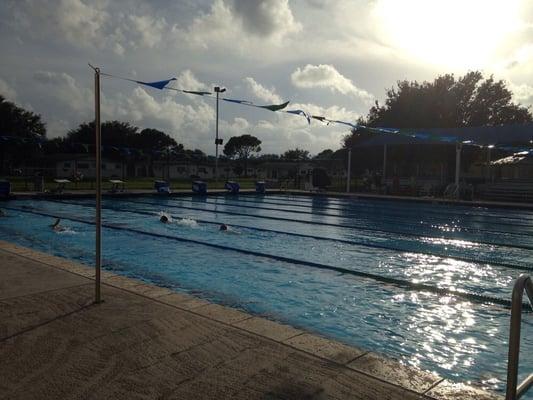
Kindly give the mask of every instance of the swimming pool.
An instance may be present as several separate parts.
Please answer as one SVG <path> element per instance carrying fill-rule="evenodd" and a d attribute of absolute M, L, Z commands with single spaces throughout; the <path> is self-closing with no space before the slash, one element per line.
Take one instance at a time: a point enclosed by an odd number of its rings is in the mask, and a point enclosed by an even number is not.
<path fill-rule="evenodd" d="M 533 273 L 533 212 L 504 209 L 492 209 L 419 203 L 279 195 L 241 195 L 198 197 L 163 197 L 153 196 L 107 199 L 103 203 L 103 265 L 107 269 L 246 310 L 357 346 L 399 358 L 407 364 L 433 371 L 451 379 L 479 384 L 486 388 L 501 390 L 505 384 L 509 313 L 506 307 L 514 280 L 522 273 Z M 8 210 L 9 218 L 0 218 L 0 239 L 6 240 L 80 261 L 92 265 L 94 255 L 94 201 L 89 199 L 67 200 L 11 200 L 0 205 Z M 524 316 L 520 366 L 521 378 L 533 370 L 533 313 Z M 62 217 L 66 231 L 57 233 L 49 229 L 53 216 Z M 173 216 L 172 224 L 161 224 L 157 219 L 161 211 Z M 230 225 L 229 232 L 218 231 L 221 223 Z M 484 303 L 483 298 L 491 298 L 494 304 Z"/>

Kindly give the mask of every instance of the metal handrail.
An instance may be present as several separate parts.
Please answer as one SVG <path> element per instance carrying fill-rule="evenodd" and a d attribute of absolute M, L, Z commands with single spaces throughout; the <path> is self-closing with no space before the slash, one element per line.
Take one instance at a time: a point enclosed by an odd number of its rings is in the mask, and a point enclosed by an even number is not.
<path fill-rule="evenodd" d="M 508 366 L 507 379 L 506 400 L 518 400 L 533 384 L 533 374 L 529 375 L 519 386 L 517 383 L 518 378 L 519 356 L 522 312 L 523 306 L 522 302 L 524 290 L 526 292 L 533 307 L 533 281 L 531 277 L 526 275 L 521 275 L 517 280 L 513 288 L 512 297 L 511 316 L 509 340 Z"/>

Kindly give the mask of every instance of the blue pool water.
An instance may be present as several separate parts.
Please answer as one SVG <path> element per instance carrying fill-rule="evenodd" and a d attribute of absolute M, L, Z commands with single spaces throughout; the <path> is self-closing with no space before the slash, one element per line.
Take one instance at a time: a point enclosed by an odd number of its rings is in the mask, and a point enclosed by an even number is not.
<path fill-rule="evenodd" d="M 488 305 L 468 298 L 417 290 L 401 285 L 380 282 L 380 277 L 392 278 L 400 282 L 415 283 L 509 300 L 513 282 L 522 273 L 533 273 L 533 213 L 528 211 L 378 201 L 278 195 L 243 195 L 210 197 L 159 197 L 151 196 L 104 200 L 103 258 L 107 269 L 246 310 L 357 346 L 399 358 L 405 363 L 436 372 L 446 377 L 498 390 L 504 387 L 507 351 L 509 310 L 501 305 Z M 60 201 L 34 200 L 13 200 L 2 204 L 10 216 L 0 219 L 0 238 L 93 265 L 94 249 L 94 200 L 77 199 Z M 520 372 L 522 378 L 533 370 L 533 312 L 524 316 Z M 50 231 L 52 216 L 61 216 L 68 231 L 58 233 Z M 157 218 L 162 211 L 174 217 L 171 224 L 161 224 Z M 230 225 L 229 233 L 217 230 L 221 222 Z"/>

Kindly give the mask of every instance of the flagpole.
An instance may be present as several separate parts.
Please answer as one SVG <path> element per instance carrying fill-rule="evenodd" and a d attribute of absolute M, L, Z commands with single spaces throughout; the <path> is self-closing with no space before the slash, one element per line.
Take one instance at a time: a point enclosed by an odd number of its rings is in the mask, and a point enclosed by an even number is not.
<path fill-rule="evenodd" d="M 96 188 L 95 233 L 95 303 L 100 303 L 101 301 L 101 131 L 100 108 L 100 69 L 96 68 L 89 64 L 95 73 L 95 155 Z"/>

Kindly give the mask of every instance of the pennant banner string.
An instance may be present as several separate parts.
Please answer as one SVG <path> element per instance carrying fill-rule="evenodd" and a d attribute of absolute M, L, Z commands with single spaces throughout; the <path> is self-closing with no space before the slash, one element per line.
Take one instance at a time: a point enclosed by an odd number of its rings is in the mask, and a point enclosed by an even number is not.
<path fill-rule="evenodd" d="M 521 152 L 528 152 L 528 154 L 533 154 L 533 149 L 516 146 L 507 146 L 495 144 L 489 146 L 477 143 L 471 140 L 461 141 L 458 137 L 453 135 L 445 136 L 422 132 L 389 128 L 370 127 L 345 121 L 330 119 L 326 117 L 317 115 L 312 115 L 300 109 L 292 110 L 285 110 L 289 103 L 289 100 L 281 104 L 263 105 L 259 105 L 247 100 L 232 99 L 223 97 L 220 100 L 236 104 L 269 110 L 274 112 L 279 111 L 293 115 L 304 117 L 310 126 L 312 118 L 327 125 L 334 124 L 339 124 L 344 125 L 356 130 L 363 129 L 373 133 L 384 134 L 392 134 L 404 136 L 444 143 L 455 143 L 466 144 L 481 147 L 493 147 L 508 151 Z M 107 73 L 101 72 L 102 76 L 124 80 L 160 90 L 170 90 L 187 94 L 216 98 L 212 92 L 206 91 L 186 90 L 167 86 L 173 81 L 177 81 L 174 77 L 169 79 L 151 82 L 137 80 Z"/>

